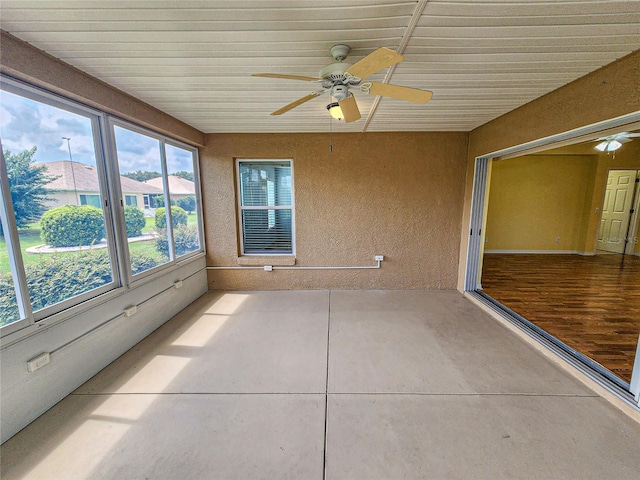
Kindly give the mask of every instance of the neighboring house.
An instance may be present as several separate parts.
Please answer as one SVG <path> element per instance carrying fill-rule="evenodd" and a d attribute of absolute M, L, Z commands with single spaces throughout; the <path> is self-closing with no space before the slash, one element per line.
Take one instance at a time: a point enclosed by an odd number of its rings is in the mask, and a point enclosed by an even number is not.
<path fill-rule="evenodd" d="M 168 175 L 168 184 L 170 196 L 173 200 L 188 196 L 194 196 L 196 191 L 194 182 L 174 175 Z M 145 181 L 145 184 L 151 185 L 162 190 L 163 188 L 162 177 L 159 177 Z"/>
<path fill-rule="evenodd" d="M 50 208 L 66 205 L 86 205 L 101 206 L 99 181 L 97 171 L 94 166 L 68 161 L 42 162 L 47 168 L 49 176 L 58 177 L 45 187 L 54 191 L 46 196 L 50 199 L 45 204 Z M 163 190 L 152 185 L 146 184 L 120 175 L 121 188 L 124 200 L 126 205 L 137 206 L 150 215 L 153 211 L 147 207 L 149 197 L 162 194 Z"/>

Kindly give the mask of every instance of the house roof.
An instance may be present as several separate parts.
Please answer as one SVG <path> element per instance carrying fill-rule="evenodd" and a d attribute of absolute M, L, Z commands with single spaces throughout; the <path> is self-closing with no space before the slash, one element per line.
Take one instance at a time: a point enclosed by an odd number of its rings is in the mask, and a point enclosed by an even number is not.
<path fill-rule="evenodd" d="M 348 44 L 352 49 L 345 61 L 353 64 L 382 46 L 404 54 L 404 62 L 377 72 L 366 79 L 433 91 L 433 99 L 424 105 L 354 92 L 362 117 L 353 123 L 333 122 L 333 132 L 416 131 L 469 131 L 640 48 L 640 0 L 553 0 L 543 1 L 487 0 L 303 0 L 293 1 L 259 0 L 210 1 L 98 2 L 2 0 L 1 28 L 36 47 L 206 133 L 233 132 L 329 132 L 331 122 L 325 106 L 331 101 L 326 93 L 281 115 L 270 116 L 271 112 L 320 89 L 318 83 L 289 79 L 251 77 L 252 73 L 265 72 L 317 77 L 321 68 L 335 62 L 328 50 L 335 44 Z"/>
<path fill-rule="evenodd" d="M 184 178 L 173 175 L 168 175 L 169 190 L 170 194 L 177 195 L 194 195 L 196 191 L 195 188 L 195 183 Z M 161 176 L 153 179 L 147 180 L 145 183 L 161 189 L 163 188 L 162 180 Z"/>
<path fill-rule="evenodd" d="M 63 191 L 69 191 L 76 190 L 86 192 L 96 192 L 100 191 L 98 176 L 96 167 L 76 162 L 64 161 L 56 161 L 37 164 L 46 166 L 49 174 L 58 177 L 52 182 L 47 185 L 48 189 Z M 122 193 L 132 193 L 163 194 L 163 189 L 122 176 L 120 177 Z"/>

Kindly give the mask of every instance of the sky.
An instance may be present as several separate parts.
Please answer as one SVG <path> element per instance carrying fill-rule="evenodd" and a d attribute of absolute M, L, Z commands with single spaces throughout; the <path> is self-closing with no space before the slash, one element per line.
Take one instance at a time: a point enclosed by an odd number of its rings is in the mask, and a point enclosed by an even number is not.
<path fill-rule="evenodd" d="M 27 149 L 38 146 L 34 158 L 37 163 L 70 160 L 69 147 L 73 161 L 96 166 L 96 157 L 93 136 L 92 122 L 90 118 L 4 91 L 0 91 L 0 134 L 3 149 L 15 154 Z M 116 126 L 116 141 L 120 173 L 140 170 L 161 172 L 159 140 Z M 168 172 L 185 171 L 193 171 L 191 152 L 174 146 L 167 146 L 167 154 Z M 70 138 L 69 142 L 62 137 Z"/>

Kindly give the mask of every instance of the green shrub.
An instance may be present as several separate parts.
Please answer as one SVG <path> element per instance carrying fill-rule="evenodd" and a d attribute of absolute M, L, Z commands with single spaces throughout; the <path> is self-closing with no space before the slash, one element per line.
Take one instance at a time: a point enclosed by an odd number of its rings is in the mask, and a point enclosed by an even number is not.
<path fill-rule="evenodd" d="M 176 256 L 179 256 L 199 249 L 200 245 L 197 226 L 178 225 L 173 231 Z M 159 232 L 159 236 L 156 240 L 156 249 L 164 255 L 169 256 L 169 249 L 166 229 L 164 229 Z"/>
<path fill-rule="evenodd" d="M 164 195 L 155 195 L 153 198 L 154 204 L 156 208 L 166 207 L 165 206 L 165 199 Z M 176 203 L 173 199 L 170 199 L 170 203 L 173 207 Z"/>
<path fill-rule="evenodd" d="M 47 244 L 56 247 L 67 247 L 93 244 L 100 241 L 104 236 L 104 221 L 102 211 L 98 208 L 89 205 L 77 206 L 68 205 L 48 210 L 43 216 L 40 222 L 42 240 Z"/>
<path fill-rule="evenodd" d="M 111 282 L 112 278 L 111 264 L 109 260 L 109 255 L 107 250 L 79 252 L 73 255 L 53 255 L 37 264 L 26 266 L 25 270 L 33 309 L 38 310 L 99 287 Z"/>
<path fill-rule="evenodd" d="M 43 260 L 36 264 L 25 266 L 25 270 L 29 292 L 34 310 L 38 310 L 65 300 L 110 283 L 112 279 L 111 265 L 108 250 L 93 250 L 80 252 L 73 254 L 42 256 Z M 11 274 L 0 274 L 0 326 L 11 323 L 17 320 L 17 304 Z M 159 256 L 145 253 L 133 253 L 131 257 L 131 267 L 133 275 L 159 265 L 162 261 Z"/>
<path fill-rule="evenodd" d="M 125 206 L 124 209 L 126 228 L 127 237 L 131 238 L 132 237 L 140 236 L 142 234 L 142 230 L 145 226 L 146 223 L 143 211 L 138 208 L 134 206 Z"/>
<path fill-rule="evenodd" d="M 171 209 L 172 220 L 172 224 L 174 228 L 180 225 L 186 225 L 188 220 L 187 212 L 181 208 L 176 206 L 172 206 Z M 163 207 L 156 209 L 155 218 L 155 224 L 157 229 L 161 230 L 166 228 L 166 209 Z"/>
<path fill-rule="evenodd" d="M 19 320 L 18 308 L 13 281 L 12 277 L 10 273 L 0 273 L 0 326 L 2 326 L 13 322 Z"/>
<path fill-rule="evenodd" d="M 135 253 L 130 256 L 131 268 L 133 275 L 145 271 L 163 263 L 165 260 L 156 255 L 153 255 L 148 253 L 138 252 L 140 253 Z"/>
<path fill-rule="evenodd" d="M 182 197 L 177 199 L 176 202 L 177 206 L 183 209 L 189 213 L 193 212 L 196 208 L 196 201 L 195 196 L 185 196 L 187 197 Z"/>

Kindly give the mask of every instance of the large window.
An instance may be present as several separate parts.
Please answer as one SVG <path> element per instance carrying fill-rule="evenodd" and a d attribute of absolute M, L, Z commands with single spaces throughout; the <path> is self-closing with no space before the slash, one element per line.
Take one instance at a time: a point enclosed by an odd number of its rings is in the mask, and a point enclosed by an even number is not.
<path fill-rule="evenodd" d="M 197 158 L 195 149 L 168 143 L 165 138 L 122 122 L 114 121 L 113 129 L 120 176 L 120 188 L 124 198 L 124 209 L 126 233 L 129 240 L 128 249 L 132 275 L 144 274 L 185 255 L 201 251 L 200 212 L 196 207 L 199 202 L 194 175 Z M 147 199 L 143 209 L 137 203 L 137 193 Z"/>
<path fill-rule="evenodd" d="M 1 226 L 0 231 L 0 335 L 12 334 L 46 318 L 52 321 L 64 318 L 69 307 L 89 308 L 96 296 L 115 293 L 134 279 L 174 265 L 177 259 L 203 252 L 196 149 L 139 127 L 113 119 L 105 113 L 53 95 L 3 76 L 0 85 L 0 131 L 2 146 L 0 165 Z M 172 176 L 187 177 L 174 194 Z"/>
<path fill-rule="evenodd" d="M 238 160 L 240 226 L 242 234 L 242 254 L 294 254 L 293 236 L 293 204 L 292 161 L 288 160 L 268 161 L 246 160 Z"/>
<path fill-rule="evenodd" d="M 177 257 L 199 250 L 201 245 L 199 220 L 201 211 L 196 190 L 196 182 L 194 166 L 194 153 L 188 150 L 171 144 L 165 144 L 166 157 L 168 172 L 168 187 L 172 205 L 182 209 L 187 214 L 186 222 L 175 222 L 174 236 L 175 252 Z M 181 216 L 183 213 L 178 211 Z"/>
<path fill-rule="evenodd" d="M 2 249 L 10 257 L 17 249 L 21 252 L 24 268 L 16 274 L 25 278 L 30 306 L 36 320 L 61 310 L 71 301 L 77 303 L 115 286 L 116 282 L 112 229 L 106 220 L 109 216 L 105 201 L 106 186 L 98 113 L 28 91 L 21 91 L 4 84 L 1 94 L 3 120 L 0 126 L 2 140 L 4 168 L 7 174 L 9 194 L 3 193 L 3 200 L 12 202 L 13 218 L 7 218 L 6 233 L 16 228 L 18 242 L 9 250 L 4 239 Z M 8 312 L 0 321 L 3 326 L 20 319 Z M 8 286 L 7 265 L 2 263 L 3 284 Z M 93 191 L 88 195 L 79 195 L 78 190 Z"/>

